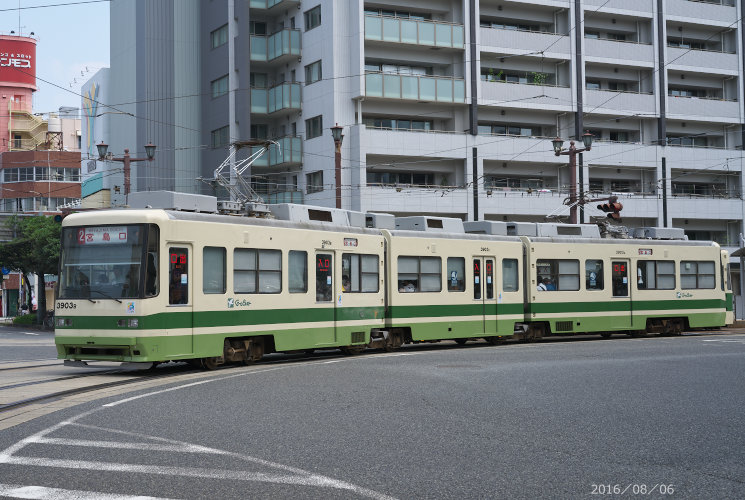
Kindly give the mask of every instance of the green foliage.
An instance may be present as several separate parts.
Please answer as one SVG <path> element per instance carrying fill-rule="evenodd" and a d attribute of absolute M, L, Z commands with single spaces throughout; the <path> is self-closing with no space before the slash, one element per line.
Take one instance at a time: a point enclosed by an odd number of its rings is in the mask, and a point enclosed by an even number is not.
<path fill-rule="evenodd" d="M 533 80 L 533 84 L 540 85 L 544 85 L 547 80 L 548 76 L 546 73 L 538 72 L 531 72 L 532 80 Z"/>
<path fill-rule="evenodd" d="M 37 322 L 37 313 L 32 313 L 28 314 L 17 316 L 13 319 L 13 325 L 31 325 Z"/>
<path fill-rule="evenodd" d="M 5 267 L 22 272 L 27 275 L 31 273 L 36 274 L 39 279 L 39 292 L 37 296 L 39 321 L 43 312 L 47 310 L 44 289 L 44 274 L 56 274 L 59 259 L 61 226 L 50 217 L 41 216 L 25 217 L 13 216 L 7 223 L 15 236 L 12 240 L 0 245 L 0 262 Z M 22 298 L 20 302 L 26 302 Z"/>

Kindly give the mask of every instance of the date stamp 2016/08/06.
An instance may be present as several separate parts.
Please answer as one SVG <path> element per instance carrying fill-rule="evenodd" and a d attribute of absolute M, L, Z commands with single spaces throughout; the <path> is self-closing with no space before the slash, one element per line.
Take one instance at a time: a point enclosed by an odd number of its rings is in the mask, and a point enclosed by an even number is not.
<path fill-rule="evenodd" d="M 609 483 L 597 484 L 592 483 L 590 495 L 622 495 L 626 494 L 637 495 L 650 495 L 654 494 L 661 495 L 673 495 L 675 492 L 675 486 L 672 484 L 666 484 L 660 483 L 653 485 L 631 483 L 629 484 L 611 484 Z"/>

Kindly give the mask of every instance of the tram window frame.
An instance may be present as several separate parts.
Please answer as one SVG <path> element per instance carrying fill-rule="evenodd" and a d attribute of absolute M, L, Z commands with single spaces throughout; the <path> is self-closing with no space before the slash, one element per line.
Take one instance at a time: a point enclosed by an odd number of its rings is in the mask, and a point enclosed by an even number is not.
<path fill-rule="evenodd" d="M 680 261 L 679 265 L 680 275 L 680 283 L 681 289 L 716 289 L 716 265 L 714 261 Z M 702 264 L 711 266 L 710 272 L 702 273 L 701 270 Z M 702 284 L 702 279 L 710 280 L 704 287 Z M 687 282 L 692 278 L 692 283 Z M 685 271 L 694 271 L 692 272 L 683 272 Z"/>
<path fill-rule="evenodd" d="M 504 292 L 515 292 L 519 291 L 519 282 L 518 259 L 502 259 L 502 288 Z"/>
<path fill-rule="evenodd" d="M 158 296 L 160 289 L 158 276 L 159 258 L 159 227 L 154 224 L 150 224 L 147 236 L 146 253 L 145 259 L 147 264 L 144 267 L 144 296 L 147 298 Z"/>
<path fill-rule="evenodd" d="M 604 263 L 602 259 L 585 259 L 585 289 L 589 291 L 600 291 L 604 290 Z M 592 286 L 591 276 L 591 272 L 595 272 L 595 286 Z M 594 266 L 591 269 L 590 266 Z"/>
<path fill-rule="evenodd" d="M 307 293 L 308 289 L 308 255 L 306 251 L 290 250 L 288 254 L 288 289 L 289 293 Z"/>
<path fill-rule="evenodd" d="M 397 265 L 398 273 L 397 277 L 398 291 L 404 293 L 412 292 L 423 293 L 436 293 L 442 291 L 442 260 L 440 257 L 408 256 L 402 255 L 398 256 Z M 402 264 L 407 262 L 410 264 L 416 263 L 416 271 L 410 270 L 401 273 Z M 430 265 L 437 262 L 437 272 L 430 271 Z M 436 283 L 437 287 L 431 286 Z M 428 283 L 425 288 L 425 282 Z"/>
<path fill-rule="evenodd" d="M 447 280 L 448 284 L 447 288 L 448 292 L 465 292 L 466 288 L 465 283 L 465 258 L 461 257 L 447 257 Z M 455 277 L 451 274 L 455 272 Z"/>
<path fill-rule="evenodd" d="M 375 254 L 342 253 L 342 291 L 346 293 L 379 293 L 379 256 Z M 370 285 L 374 284 L 374 288 Z"/>
<path fill-rule="evenodd" d="M 676 287 L 675 261 L 669 260 L 637 260 L 637 290 L 674 290 Z M 664 264 L 664 268 L 670 268 L 661 272 L 659 264 Z M 660 286 L 660 278 L 662 278 L 665 284 L 664 288 Z M 667 281 L 672 279 L 672 285 Z M 650 274 L 650 267 L 652 271 Z M 649 279 L 652 277 L 653 281 Z"/>
<path fill-rule="evenodd" d="M 577 259 L 538 259 L 536 263 L 536 276 L 541 279 L 550 278 L 555 285 L 555 290 L 547 289 L 546 291 L 580 291 L 580 261 Z"/>
<path fill-rule="evenodd" d="M 235 248 L 233 257 L 234 293 L 239 294 L 280 294 L 282 290 L 282 251 L 277 249 L 251 248 Z M 251 280 L 242 279 L 248 276 L 252 277 L 253 287 L 243 288 L 239 285 L 250 284 Z"/>
<path fill-rule="evenodd" d="M 204 294 L 225 294 L 227 290 L 226 255 L 226 251 L 225 247 L 204 246 L 202 251 L 203 261 L 203 277 L 202 290 Z"/>

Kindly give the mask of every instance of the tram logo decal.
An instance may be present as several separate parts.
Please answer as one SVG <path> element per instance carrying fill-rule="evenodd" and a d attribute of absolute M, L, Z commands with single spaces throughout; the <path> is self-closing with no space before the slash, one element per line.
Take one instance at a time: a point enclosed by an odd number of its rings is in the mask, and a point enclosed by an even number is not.
<path fill-rule="evenodd" d="M 678 299 L 685 298 L 689 298 L 693 297 L 693 294 L 689 293 L 676 292 L 676 296 Z"/>
<path fill-rule="evenodd" d="M 245 299 L 239 299 L 237 300 L 233 298 L 228 298 L 227 301 L 227 307 L 229 308 L 242 307 L 247 307 L 251 305 L 251 302 Z"/>

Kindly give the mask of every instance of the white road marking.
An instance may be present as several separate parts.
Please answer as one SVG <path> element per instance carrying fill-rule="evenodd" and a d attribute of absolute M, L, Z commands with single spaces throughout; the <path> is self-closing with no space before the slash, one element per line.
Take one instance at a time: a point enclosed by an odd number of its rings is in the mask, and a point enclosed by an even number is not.
<path fill-rule="evenodd" d="M 316 474 L 297 468 L 241 454 L 158 437 L 77 423 L 81 419 L 104 409 L 103 405 L 41 431 L 20 441 L 0 452 L 0 464 L 81 470 L 87 470 L 172 476 L 199 477 L 208 479 L 231 480 L 329 488 L 344 490 L 357 495 L 380 500 L 388 500 L 393 498 L 382 493 L 355 485 L 351 483 Z M 29 444 L 46 444 L 69 445 L 75 440 L 46 437 L 66 426 L 79 426 L 134 437 L 142 438 L 170 445 L 179 451 L 194 453 L 211 453 L 218 454 L 246 462 L 278 470 L 281 473 L 267 473 L 250 471 L 210 469 L 118 463 L 56 459 L 40 457 L 25 457 L 15 455 Z M 215 381 L 249 374 L 244 373 L 210 380 Z M 102 441 L 91 441 L 98 447 L 110 444 Z M 192 386 L 197 384 L 187 384 L 170 390 Z M 80 446 L 88 446 L 91 442 L 81 442 Z M 77 497 L 61 497 L 66 500 Z M 114 450 L 119 443 L 113 442 Z M 125 443 L 125 445 L 135 445 L 135 443 Z M 128 398 L 119 402 L 132 400 Z M 56 500 L 53 496 L 48 498 Z"/>
<path fill-rule="evenodd" d="M 26 335 L 39 336 L 40 334 L 32 332 L 22 332 Z"/>
<path fill-rule="evenodd" d="M 42 500 L 165 500 L 158 497 L 125 495 L 96 492 L 43 487 L 41 486 L 28 486 L 4 484 L 0 484 L 0 496 L 5 496 L 15 498 Z"/>

